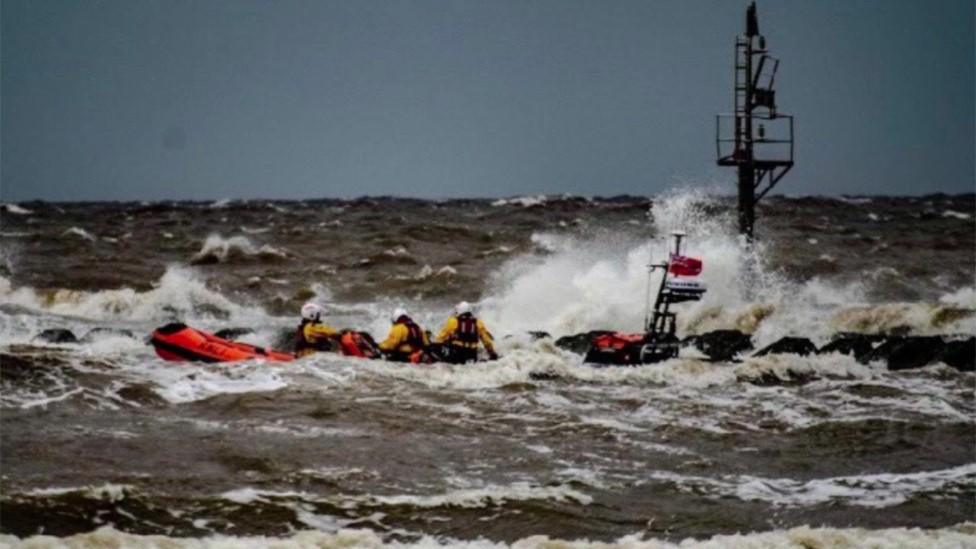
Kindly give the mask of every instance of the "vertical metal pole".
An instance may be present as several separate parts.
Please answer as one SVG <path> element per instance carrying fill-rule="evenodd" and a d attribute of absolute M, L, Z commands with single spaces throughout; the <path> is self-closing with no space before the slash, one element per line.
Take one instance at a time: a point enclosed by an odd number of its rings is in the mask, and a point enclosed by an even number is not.
<path fill-rule="evenodd" d="M 755 218 L 755 187 L 754 183 L 755 175 L 755 170 L 751 163 L 739 164 L 738 171 L 739 180 L 738 183 L 738 210 L 739 232 L 746 237 L 750 243 L 753 239 L 753 229 Z"/>
<path fill-rule="evenodd" d="M 739 231 L 750 243 L 753 238 L 753 228 L 755 217 L 755 172 L 753 150 L 753 125 L 752 116 L 754 91 L 753 86 L 753 38 L 747 31 L 745 50 L 745 85 L 744 104 L 742 110 L 744 120 L 742 126 L 743 134 L 741 139 L 743 146 L 743 158 L 738 167 L 738 189 Z"/>

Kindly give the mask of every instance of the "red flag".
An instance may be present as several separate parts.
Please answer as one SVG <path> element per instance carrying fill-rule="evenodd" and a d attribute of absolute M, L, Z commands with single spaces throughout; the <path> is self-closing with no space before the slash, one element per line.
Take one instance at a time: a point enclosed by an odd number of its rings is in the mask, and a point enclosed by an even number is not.
<path fill-rule="evenodd" d="M 702 261 L 698 258 L 676 255 L 672 255 L 670 260 L 669 271 L 672 274 L 678 276 L 696 276 L 700 274 L 702 270 Z"/>

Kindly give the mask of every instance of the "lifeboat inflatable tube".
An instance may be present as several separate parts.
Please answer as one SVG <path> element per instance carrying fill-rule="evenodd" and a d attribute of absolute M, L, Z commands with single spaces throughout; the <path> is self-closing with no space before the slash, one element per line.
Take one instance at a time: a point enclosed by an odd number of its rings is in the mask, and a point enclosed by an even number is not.
<path fill-rule="evenodd" d="M 228 362 L 253 359 L 262 359 L 274 361 L 290 361 L 295 358 L 292 354 L 228 340 L 216 336 L 187 326 L 182 323 L 172 323 L 157 329 L 153 332 L 150 341 L 158 355 L 165 360 L 177 361 Z"/>
<path fill-rule="evenodd" d="M 630 334 L 614 332 L 596 336 L 592 339 L 590 350 L 585 354 L 584 362 L 594 364 L 619 365 L 629 365 L 641 363 L 641 349 L 645 341 L 645 334 Z"/>
<path fill-rule="evenodd" d="M 342 333 L 339 340 L 339 350 L 342 355 L 349 356 L 372 359 L 382 358 L 382 355 L 374 339 L 368 333 L 349 330 Z"/>
<path fill-rule="evenodd" d="M 597 365 L 631 365 L 650 364 L 677 357 L 679 350 L 679 342 L 674 336 L 655 337 L 651 334 L 631 334 L 615 332 L 598 334 L 591 341 L 591 345 L 584 358 L 585 363 Z"/>

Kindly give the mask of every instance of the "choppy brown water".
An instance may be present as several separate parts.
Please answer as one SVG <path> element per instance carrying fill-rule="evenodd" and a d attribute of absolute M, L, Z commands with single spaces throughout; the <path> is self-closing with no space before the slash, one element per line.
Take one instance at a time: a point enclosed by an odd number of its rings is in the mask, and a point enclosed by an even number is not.
<path fill-rule="evenodd" d="M 658 198 L 428 201 L 396 199 L 198 204 L 21 204 L 2 212 L 0 304 L 2 411 L 0 531 L 22 537 L 40 532 L 64 537 L 109 525 L 123 532 L 171 536 L 286 536 L 295 530 L 370 529 L 381 541 L 517 540 L 540 534 L 566 539 L 617 540 L 630 534 L 670 540 L 754 531 L 782 532 L 801 525 L 872 528 L 923 527 L 948 534 L 976 514 L 976 481 L 974 376 L 941 365 L 896 373 L 840 355 L 746 357 L 739 363 L 713 363 L 692 354 L 652 367 L 593 369 L 576 356 L 525 334 L 536 329 L 560 335 L 593 328 L 636 330 L 643 315 L 644 264 L 665 249 L 660 236 L 675 228 L 689 230 L 688 250 L 704 258 L 708 297 L 680 310 L 683 333 L 733 327 L 751 332 L 760 344 L 790 334 L 822 341 L 836 331 L 973 334 L 976 330 L 976 230 L 973 195 L 866 199 L 776 198 L 761 210 L 761 249 L 749 257 L 731 232 L 730 201 L 687 192 Z M 253 328 L 250 340 L 266 344 L 294 323 L 296 309 L 308 298 L 323 302 L 332 323 L 383 333 L 389 308 L 404 303 L 432 330 L 457 299 L 473 300 L 500 340 L 502 361 L 468 366 L 410 367 L 320 355 L 291 364 L 173 365 L 159 360 L 141 340 L 153 327 L 176 318 L 207 329 L 234 326 Z M 107 327 L 78 345 L 33 342 L 34 333 L 61 326 L 80 334 Z M 753 383 L 766 373 L 785 380 L 779 386 Z"/>

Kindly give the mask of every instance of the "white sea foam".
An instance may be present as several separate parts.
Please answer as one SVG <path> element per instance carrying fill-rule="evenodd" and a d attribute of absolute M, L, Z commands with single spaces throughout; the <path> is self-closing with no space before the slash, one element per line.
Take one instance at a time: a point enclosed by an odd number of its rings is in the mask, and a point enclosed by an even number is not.
<path fill-rule="evenodd" d="M 126 498 L 127 494 L 132 492 L 133 488 L 131 485 L 106 483 L 102 485 L 95 485 L 79 487 L 61 487 L 39 488 L 28 491 L 23 495 L 31 497 L 47 498 L 70 494 L 80 494 L 87 498 L 113 502 L 121 501 Z"/>
<path fill-rule="evenodd" d="M 225 499 L 242 504 L 283 500 L 299 500 L 307 502 L 324 502 L 333 504 L 345 509 L 395 506 L 403 506 L 421 508 L 453 507 L 458 508 L 480 508 L 500 506 L 512 501 L 530 501 L 543 500 L 564 502 L 570 501 L 586 505 L 592 502 L 592 497 L 567 485 L 541 486 L 525 482 L 516 482 L 506 485 L 490 485 L 452 490 L 442 493 L 425 495 L 413 494 L 379 495 L 345 495 L 323 496 L 304 492 L 260 490 L 248 487 L 229 491 L 220 495 Z"/>
<path fill-rule="evenodd" d="M 850 204 L 857 205 L 861 205 L 873 203 L 873 199 L 869 197 L 859 197 L 841 196 L 836 198 L 836 200 Z"/>
<path fill-rule="evenodd" d="M 136 549 L 247 549 L 265 547 L 280 549 L 304 549 L 312 547 L 323 549 L 358 547 L 366 548 L 433 549 L 448 547 L 467 549 L 594 549 L 794 549 L 798 547 L 870 547 L 880 549 L 923 547 L 931 549 L 958 549 L 976 546 L 976 524 L 969 522 L 950 527 L 931 530 L 916 528 L 891 528 L 885 529 L 801 527 L 771 530 L 767 532 L 721 535 L 699 540 L 691 538 L 676 543 L 648 537 L 643 530 L 607 543 L 585 539 L 569 540 L 554 539 L 544 535 L 532 535 L 507 544 L 484 539 L 464 540 L 423 535 L 411 541 L 386 541 L 379 532 L 367 529 L 340 529 L 333 532 L 331 523 L 327 531 L 305 531 L 278 538 L 262 536 L 238 537 L 219 535 L 201 538 L 172 537 L 157 535 L 134 535 L 106 526 L 92 532 L 64 537 L 37 535 L 22 539 L 9 535 L 0 535 L 0 545 L 12 549 L 73 549 L 79 547 L 124 547 Z"/>
<path fill-rule="evenodd" d="M 973 289 L 963 289 L 956 293 L 941 297 L 943 305 L 923 303 L 889 303 L 837 308 L 824 325 L 837 331 L 842 331 L 866 333 L 888 333 L 897 329 L 910 328 L 912 333 L 918 335 L 932 335 L 957 333 L 976 334 L 976 307 L 971 308 L 966 306 L 965 300 L 975 299 Z M 955 309 L 961 308 L 966 310 L 947 311 L 947 307 Z"/>
<path fill-rule="evenodd" d="M 878 374 L 878 370 L 861 364 L 853 357 L 841 354 L 805 356 L 770 354 L 759 357 L 748 357 L 741 363 L 734 366 L 733 371 L 740 380 L 753 381 L 764 379 L 774 379 L 786 381 L 811 377 L 818 378 L 830 377 L 837 378 L 869 378 Z"/>
<path fill-rule="evenodd" d="M 549 199 L 544 195 L 538 195 L 536 196 L 526 196 L 495 200 L 491 205 L 497 207 L 511 205 L 526 207 L 538 206 L 546 203 Z"/>
<path fill-rule="evenodd" d="M 786 507 L 810 506 L 833 502 L 854 506 L 882 508 L 901 504 L 918 495 L 938 492 L 944 495 L 948 493 L 960 495 L 976 481 L 976 464 L 969 464 L 947 469 L 900 474 L 887 473 L 804 480 L 764 478 L 747 475 L 735 476 L 712 477 L 691 476 L 668 472 L 655 472 L 650 475 L 653 479 L 673 482 L 679 490 L 700 494 L 715 499 L 731 496 L 746 501 L 760 501 Z"/>
<path fill-rule="evenodd" d="M 411 255 L 409 251 L 403 245 L 399 245 L 395 247 L 385 250 L 382 254 L 394 257 L 406 257 Z"/>
<path fill-rule="evenodd" d="M 405 506 L 427 508 L 452 507 L 473 508 L 504 505 L 508 501 L 529 501 L 533 500 L 570 501 L 586 505 L 592 502 L 592 497 L 566 485 L 548 486 L 539 486 L 524 482 L 516 482 L 505 486 L 491 485 L 477 488 L 463 489 L 435 495 L 410 495 L 372 496 L 363 505 L 368 506 Z"/>
<path fill-rule="evenodd" d="M 154 382 L 154 391 L 168 401 L 174 403 L 184 403 L 197 401 L 221 394 L 237 394 L 273 391 L 288 386 L 287 382 L 283 379 L 279 368 L 263 361 L 253 361 L 216 366 L 187 365 L 162 367 L 154 360 L 131 368 L 129 373 L 140 372 L 143 377 Z"/>
<path fill-rule="evenodd" d="M 954 211 L 952 210 L 945 210 L 942 215 L 945 217 L 949 217 L 958 219 L 963 220 L 968 220 L 972 218 L 972 214 Z"/>
<path fill-rule="evenodd" d="M 976 310 L 976 287 L 970 286 L 961 288 L 953 292 L 944 295 L 940 298 L 940 302 L 952 306 L 972 310 Z"/>

